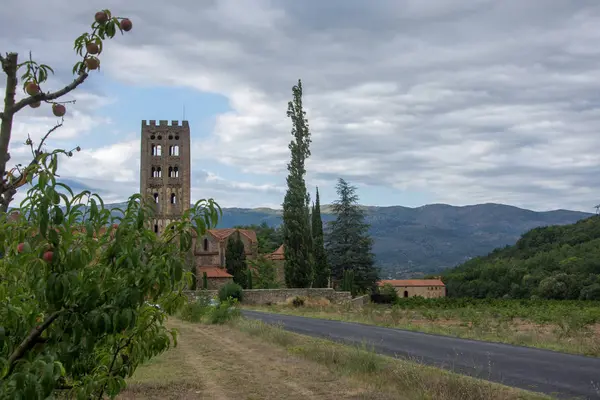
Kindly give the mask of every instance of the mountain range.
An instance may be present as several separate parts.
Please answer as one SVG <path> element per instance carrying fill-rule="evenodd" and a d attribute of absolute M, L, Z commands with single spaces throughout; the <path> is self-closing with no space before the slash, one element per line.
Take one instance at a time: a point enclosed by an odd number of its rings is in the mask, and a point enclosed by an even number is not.
<path fill-rule="evenodd" d="M 398 206 L 381 207 L 363 206 L 373 242 L 373 251 L 376 255 L 377 265 L 382 269 L 382 277 L 404 278 L 439 272 L 444 269 L 455 266 L 471 258 L 487 254 L 496 248 L 514 244 L 521 235 L 534 228 L 542 226 L 571 224 L 594 214 L 576 211 L 562 210 L 538 212 L 502 204 L 487 203 L 467 206 L 454 206 L 443 204 L 434 204 L 413 208 Z M 224 208 L 218 227 L 223 228 L 264 223 L 274 227 L 280 225 L 282 211 L 266 208 L 247 209 L 243 208 Z M 329 206 L 322 206 L 322 217 L 325 224 L 335 218 Z M 107 207 L 124 207 L 125 203 L 107 204 Z"/>

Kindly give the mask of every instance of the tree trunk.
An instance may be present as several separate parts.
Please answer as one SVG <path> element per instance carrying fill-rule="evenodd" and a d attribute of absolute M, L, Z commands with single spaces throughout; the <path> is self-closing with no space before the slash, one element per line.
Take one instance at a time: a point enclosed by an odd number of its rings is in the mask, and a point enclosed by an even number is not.
<path fill-rule="evenodd" d="M 4 60 L 2 67 L 7 76 L 6 81 L 6 89 L 4 103 L 4 110 L 2 116 L 0 128 L 0 175 L 1 179 L 0 184 L 0 213 L 6 212 L 14 194 L 14 190 L 7 188 L 6 173 L 6 165 L 10 158 L 8 151 L 11 137 L 13 114 L 11 110 L 15 103 L 16 90 L 18 82 L 17 75 L 18 53 L 9 53 Z"/>

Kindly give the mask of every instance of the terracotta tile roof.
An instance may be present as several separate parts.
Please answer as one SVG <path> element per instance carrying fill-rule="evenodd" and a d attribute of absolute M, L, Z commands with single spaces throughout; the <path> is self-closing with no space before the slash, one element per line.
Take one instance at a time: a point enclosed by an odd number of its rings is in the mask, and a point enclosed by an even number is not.
<path fill-rule="evenodd" d="M 266 257 L 271 260 L 285 260 L 284 251 L 284 245 L 282 244 L 279 248 L 272 253 L 268 254 Z"/>
<path fill-rule="evenodd" d="M 438 286 L 446 286 L 441 280 L 437 279 L 422 279 L 420 280 L 382 280 L 377 282 L 378 286 L 382 286 L 385 284 L 390 284 L 395 287 L 415 287 Z"/>
<path fill-rule="evenodd" d="M 256 243 L 257 239 L 256 232 L 252 230 L 241 229 L 229 228 L 222 229 L 211 229 L 207 231 L 216 238 L 221 241 L 226 239 L 232 234 L 238 230 L 241 234 L 245 236 L 252 242 Z"/>
<path fill-rule="evenodd" d="M 206 272 L 207 276 L 207 278 L 232 278 L 234 277 L 230 274 L 223 268 L 211 266 L 201 266 L 197 268 L 200 275 L 200 276 L 196 278 L 202 278 L 203 272 Z"/>

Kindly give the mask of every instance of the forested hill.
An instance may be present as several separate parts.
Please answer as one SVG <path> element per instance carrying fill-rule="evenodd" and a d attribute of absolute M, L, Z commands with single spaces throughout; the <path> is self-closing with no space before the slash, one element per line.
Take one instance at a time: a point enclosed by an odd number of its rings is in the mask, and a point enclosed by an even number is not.
<path fill-rule="evenodd" d="M 514 244 L 522 234 L 535 227 L 553 225 L 570 224 L 593 215 L 589 213 L 564 210 L 538 212 L 500 204 L 483 204 L 460 207 L 442 204 L 433 204 L 415 208 L 399 206 L 381 207 L 365 207 L 366 221 L 371 225 L 370 233 L 374 241 L 373 250 L 376 256 L 377 265 L 382 268 L 382 277 L 402 278 L 436 272 L 441 269 L 456 266 L 472 257 L 486 255 L 495 248 Z M 267 208 L 250 209 L 238 208 L 225 208 L 218 227 L 223 228 L 244 225 L 259 225 L 263 222 L 272 227 L 280 226 L 281 222 L 281 211 Z M 322 206 L 322 217 L 325 224 L 334 218 L 328 206 Z M 118 206 L 124 207 L 124 204 L 113 204 L 108 207 Z"/>
<path fill-rule="evenodd" d="M 444 277 L 449 295 L 455 297 L 494 297 L 527 298 L 536 297 L 556 299 L 589 299 L 600 300 L 600 216 L 593 216 L 570 225 L 554 226 L 533 229 L 522 236 L 515 245 L 493 251 L 489 255 L 472 259 L 457 267 L 445 272 Z"/>

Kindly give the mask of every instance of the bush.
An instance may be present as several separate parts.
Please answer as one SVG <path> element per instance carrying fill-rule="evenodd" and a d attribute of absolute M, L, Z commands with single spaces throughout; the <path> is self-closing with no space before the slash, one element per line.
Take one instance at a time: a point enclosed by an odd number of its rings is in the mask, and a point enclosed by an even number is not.
<path fill-rule="evenodd" d="M 236 299 L 237 301 L 241 302 L 243 297 L 243 289 L 239 284 L 235 283 L 228 283 L 222 287 L 219 291 L 218 296 L 219 296 L 219 300 L 223 302 L 228 300 L 230 298 Z"/>
<path fill-rule="evenodd" d="M 212 308 L 208 315 L 210 324 L 223 324 L 231 320 L 240 316 L 240 312 L 237 307 L 236 309 L 237 299 L 230 299 L 223 301 L 217 306 Z"/>
<path fill-rule="evenodd" d="M 181 319 L 191 322 L 201 322 L 204 317 L 209 313 L 210 309 L 210 299 L 207 297 L 200 297 L 195 301 L 186 303 L 184 307 L 181 310 L 179 315 Z"/>
<path fill-rule="evenodd" d="M 379 291 L 382 295 L 386 296 L 386 299 L 390 299 L 391 301 L 389 302 L 394 303 L 400 299 L 396 290 L 391 284 L 387 283 L 386 282 L 379 290 Z"/>
<path fill-rule="evenodd" d="M 388 294 L 375 293 L 371 294 L 370 298 L 373 303 L 380 304 L 390 304 L 394 303 L 395 299 L 397 299 L 397 295 L 396 297 Z"/>
<path fill-rule="evenodd" d="M 298 296 L 293 299 L 292 303 L 294 307 L 299 307 L 304 306 L 305 302 L 305 299 L 301 297 Z"/>

